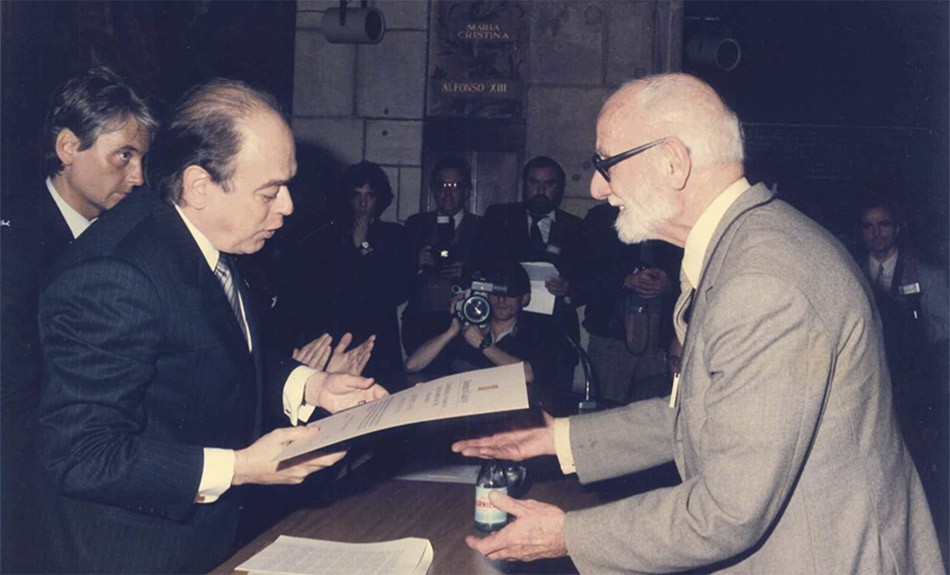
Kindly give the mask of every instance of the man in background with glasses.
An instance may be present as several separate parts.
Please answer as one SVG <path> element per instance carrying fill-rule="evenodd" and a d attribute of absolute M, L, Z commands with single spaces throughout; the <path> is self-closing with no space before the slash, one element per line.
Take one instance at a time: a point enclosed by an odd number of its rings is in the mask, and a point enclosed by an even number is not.
<path fill-rule="evenodd" d="M 463 275 L 469 259 L 472 243 L 479 226 L 479 217 L 469 212 L 467 208 L 472 185 L 470 167 L 464 159 L 450 154 L 437 161 L 432 171 L 429 188 L 435 202 L 436 210 L 412 215 L 405 224 L 410 243 L 411 253 L 416 255 L 418 268 L 409 302 L 402 316 L 402 342 L 407 355 L 411 355 L 420 344 L 449 328 L 450 317 L 447 311 L 453 296 L 451 287 L 455 284 L 464 284 Z"/>
<path fill-rule="evenodd" d="M 675 460 L 682 482 L 603 505 L 567 513 L 546 503 L 513 500 L 495 491 L 491 503 L 517 518 L 504 529 L 480 540 L 470 536 L 467 543 L 491 559 L 533 559 L 569 555 L 581 573 L 713 571 L 760 573 L 932 573 L 945 571 L 921 483 L 895 421 L 880 323 L 870 287 L 844 247 L 832 235 L 759 184 L 751 187 L 744 177 L 742 132 L 738 119 L 708 84 L 685 74 L 668 74 L 632 81 L 610 96 L 597 121 L 597 155 L 591 193 L 621 210 L 615 226 L 624 243 L 657 238 L 685 248 L 681 274 L 682 292 L 673 318 L 684 352 L 670 395 L 607 411 L 555 420 L 545 414 L 543 426 L 455 443 L 453 449 L 466 455 L 519 460 L 539 455 L 556 455 L 565 474 L 576 472 L 584 483 L 622 476 Z"/>

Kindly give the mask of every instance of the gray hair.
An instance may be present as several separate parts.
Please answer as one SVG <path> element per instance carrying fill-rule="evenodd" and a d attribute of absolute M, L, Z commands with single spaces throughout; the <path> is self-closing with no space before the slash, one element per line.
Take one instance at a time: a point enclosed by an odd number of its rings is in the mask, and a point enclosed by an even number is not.
<path fill-rule="evenodd" d="M 726 163 L 742 163 L 744 159 L 744 134 L 738 118 L 709 85 L 694 76 L 680 73 L 671 73 L 651 76 L 627 82 L 617 90 L 614 94 L 629 94 L 639 113 L 659 130 L 655 137 L 675 136 L 680 139 L 689 151 L 693 164 L 699 167 Z"/>

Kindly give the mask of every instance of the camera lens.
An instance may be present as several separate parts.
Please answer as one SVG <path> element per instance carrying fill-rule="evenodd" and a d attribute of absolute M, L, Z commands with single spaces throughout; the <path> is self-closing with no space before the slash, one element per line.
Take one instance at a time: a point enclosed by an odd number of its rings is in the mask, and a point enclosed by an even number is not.
<path fill-rule="evenodd" d="M 491 312 L 491 307 L 489 302 L 484 296 L 478 295 L 474 295 L 464 300 L 461 310 L 462 318 L 468 323 L 476 325 L 480 325 L 484 323 L 489 319 Z"/>

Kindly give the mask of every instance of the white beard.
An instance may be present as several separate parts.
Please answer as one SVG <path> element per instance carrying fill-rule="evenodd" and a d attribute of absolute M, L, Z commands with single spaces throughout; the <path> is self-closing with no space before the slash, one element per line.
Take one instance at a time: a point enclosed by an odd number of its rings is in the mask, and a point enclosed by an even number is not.
<path fill-rule="evenodd" d="M 631 188 L 639 197 L 636 207 L 625 201 L 614 225 L 620 240 L 627 244 L 633 244 L 656 238 L 657 232 L 661 225 L 671 220 L 677 212 L 677 207 L 671 196 L 660 191 L 657 186 L 652 185 L 647 176 L 640 176 Z"/>

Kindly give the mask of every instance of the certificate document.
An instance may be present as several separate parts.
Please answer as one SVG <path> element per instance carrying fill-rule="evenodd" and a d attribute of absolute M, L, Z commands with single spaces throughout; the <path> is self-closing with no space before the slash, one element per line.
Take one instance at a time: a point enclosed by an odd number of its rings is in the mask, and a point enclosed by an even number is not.
<path fill-rule="evenodd" d="M 527 388 L 522 363 L 503 366 L 452 375 L 418 385 L 372 402 L 339 412 L 310 424 L 320 427 L 320 433 L 313 438 L 295 442 L 287 446 L 274 460 L 282 461 L 350 439 L 375 432 L 415 423 L 465 416 L 501 412 L 528 408 Z"/>

